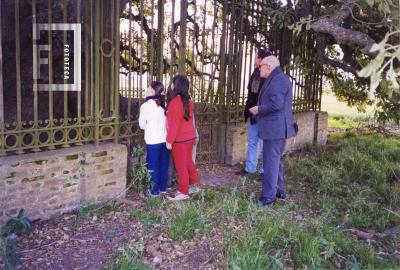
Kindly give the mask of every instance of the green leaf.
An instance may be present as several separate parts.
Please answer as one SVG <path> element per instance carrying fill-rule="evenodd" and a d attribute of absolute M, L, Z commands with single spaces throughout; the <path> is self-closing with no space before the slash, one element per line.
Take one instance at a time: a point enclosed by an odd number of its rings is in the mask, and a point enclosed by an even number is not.
<path fill-rule="evenodd" d="M 375 1 L 373 0 L 368 0 L 366 1 L 369 6 L 372 7 L 373 7 Z"/>
<path fill-rule="evenodd" d="M 370 52 L 374 52 L 379 51 L 383 49 L 383 46 L 379 44 L 375 43 L 370 49 Z"/>
<path fill-rule="evenodd" d="M 399 83 L 398 83 L 396 74 L 393 68 L 393 62 L 392 62 L 389 69 L 386 74 L 386 77 L 387 79 L 390 83 L 393 89 L 399 90 L 398 89 L 400 88 Z"/>
<path fill-rule="evenodd" d="M 378 51 L 381 52 L 385 50 L 385 45 L 386 45 L 389 38 L 389 34 L 391 33 L 387 33 L 382 41 L 377 44 L 375 44 L 371 47 L 370 52 L 374 52 Z"/>
<path fill-rule="evenodd" d="M 384 60 L 384 57 L 379 55 L 375 58 L 376 59 L 371 60 L 368 65 L 358 72 L 358 75 L 361 77 L 367 77 L 371 76 L 374 72 L 380 68 Z"/>
<path fill-rule="evenodd" d="M 379 85 L 381 78 L 381 72 L 376 72 L 371 75 L 370 82 L 370 91 L 375 91 L 375 90 Z"/>

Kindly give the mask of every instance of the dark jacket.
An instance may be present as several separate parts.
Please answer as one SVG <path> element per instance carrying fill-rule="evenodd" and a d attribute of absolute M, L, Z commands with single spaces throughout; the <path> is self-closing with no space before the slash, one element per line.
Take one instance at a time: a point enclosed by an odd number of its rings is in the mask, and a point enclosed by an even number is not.
<path fill-rule="evenodd" d="M 250 117 L 250 120 L 251 124 L 255 124 L 256 120 L 249 111 L 249 109 L 255 106 L 257 106 L 259 94 L 261 90 L 263 83 L 265 80 L 264 78 L 260 78 L 260 82 L 258 91 L 255 94 L 252 90 L 252 86 L 253 82 L 255 76 L 259 76 L 259 68 L 255 68 L 255 69 L 251 75 L 247 88 L 248 90 L 248 97 L 245 106 L 244 115 L 245 119 L 245 123 Z"/>
<path fill-rule="evenodd" d="M 261 90 L 258 103 L 259 109 L 257 124 L 259 136 L 262 140 L 284 139 L 294 137 L 296 133 L 293 123 L 292 114 L 292 84 L 287 75 L 283 72 L 281 68 L 279 67 L 273 70 L 264 83 Z"/>

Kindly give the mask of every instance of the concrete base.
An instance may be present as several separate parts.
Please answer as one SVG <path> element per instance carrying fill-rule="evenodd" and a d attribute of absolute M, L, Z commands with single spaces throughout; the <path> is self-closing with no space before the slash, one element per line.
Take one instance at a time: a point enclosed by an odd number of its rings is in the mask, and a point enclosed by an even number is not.
<path fill-rule="evenodd" d="M 100 203 L 108 200 L 116 196 L 121 197 L 125 196 L 124 190 L 127 182 L 127 148 L 123 145 L 111 143 L 106 143 L 98 146 L 92 145 L 80 146 L 51 151 L 0 158 L 0 225 L 8 219 L 7 215 L 16 215 L 21 208 L 25 209 L 28 217 L 32 219 L 47 219 L 55 215 L 70 211 L 80 206 L 83 202 L 94 203 Z"/>
<path fill-rule="evenodd" d="M 297 136 L 288 140 L 285 151 L 289 152 L 300 149 L 307 143 L 311 143 L 326 144 L 327 138 L 327 130 L 328 116 L 327 112 L 307 112 L 303 113 L 294 113 L 294 122 L 298 123 L 299 129 Z M 247 125 L 244 123 L 228 126 L 227 132 L 225 164 L 234 165 L 245 161 L 247 145 Z"/>

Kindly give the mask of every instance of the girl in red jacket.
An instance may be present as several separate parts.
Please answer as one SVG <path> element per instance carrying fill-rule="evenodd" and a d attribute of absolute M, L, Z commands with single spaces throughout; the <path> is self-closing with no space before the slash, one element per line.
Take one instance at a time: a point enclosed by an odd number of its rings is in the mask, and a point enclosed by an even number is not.
<path fill-rule="evenodd" d="M 167 133 L 166 144 L 167 148 L 171 150 L 178 176 L 178 192 L 172 197 L 168 198 L 173 201 L 188 199 L 190 193 L 197 191 L 200 184 L 196 166 L 195 165 L 192 158 L 192 151 L 196 136 L 196 132 L 193 119 L 194 119 L 194 105 L 189 95 L 189 81 L 185 76 L 179 75 L 173 78 L 171 86 L 171 91 L 169 96 L 166 115 L 167 119 Z M 193 186 L 189 189 L 189 184 Z"/>

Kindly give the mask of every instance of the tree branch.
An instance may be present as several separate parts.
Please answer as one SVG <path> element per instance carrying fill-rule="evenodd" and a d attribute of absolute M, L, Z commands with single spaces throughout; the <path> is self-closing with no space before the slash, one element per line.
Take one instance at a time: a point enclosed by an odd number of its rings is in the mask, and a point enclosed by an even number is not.
<path fill-rule="evenodd" d="M 354 67 L 342 62 L 328 58 L 325 54 L 326 44 L 326 37 L 322 34 L 317 34 L 316 42 L 317 42 L 317 60 L 323 64 L 326 64 L 331 66 L 340 68 L 344 71 L 351 73 L 357 77 L 358 79 L 357 69 Z"/>
<path fill-rule="evenodd" d="M 362 52 L 368 55 L 375 55 L 369 51 L 372 45 L 376 43 L 370 36 L 366 34 L 361 32 L 348 29 L 341 26 L 343 22 L 351 13 L 356 4 L 356 0 L 345 0 L 343 4 L 340 9 L 335 12 L 332 16 L 328 17 L 324 17 L 311 24 L 311 28 L 317 33 L 329 34 L 329 35 L 333 36 L 338 44 L 358 44 L 363 47 Z"/>

